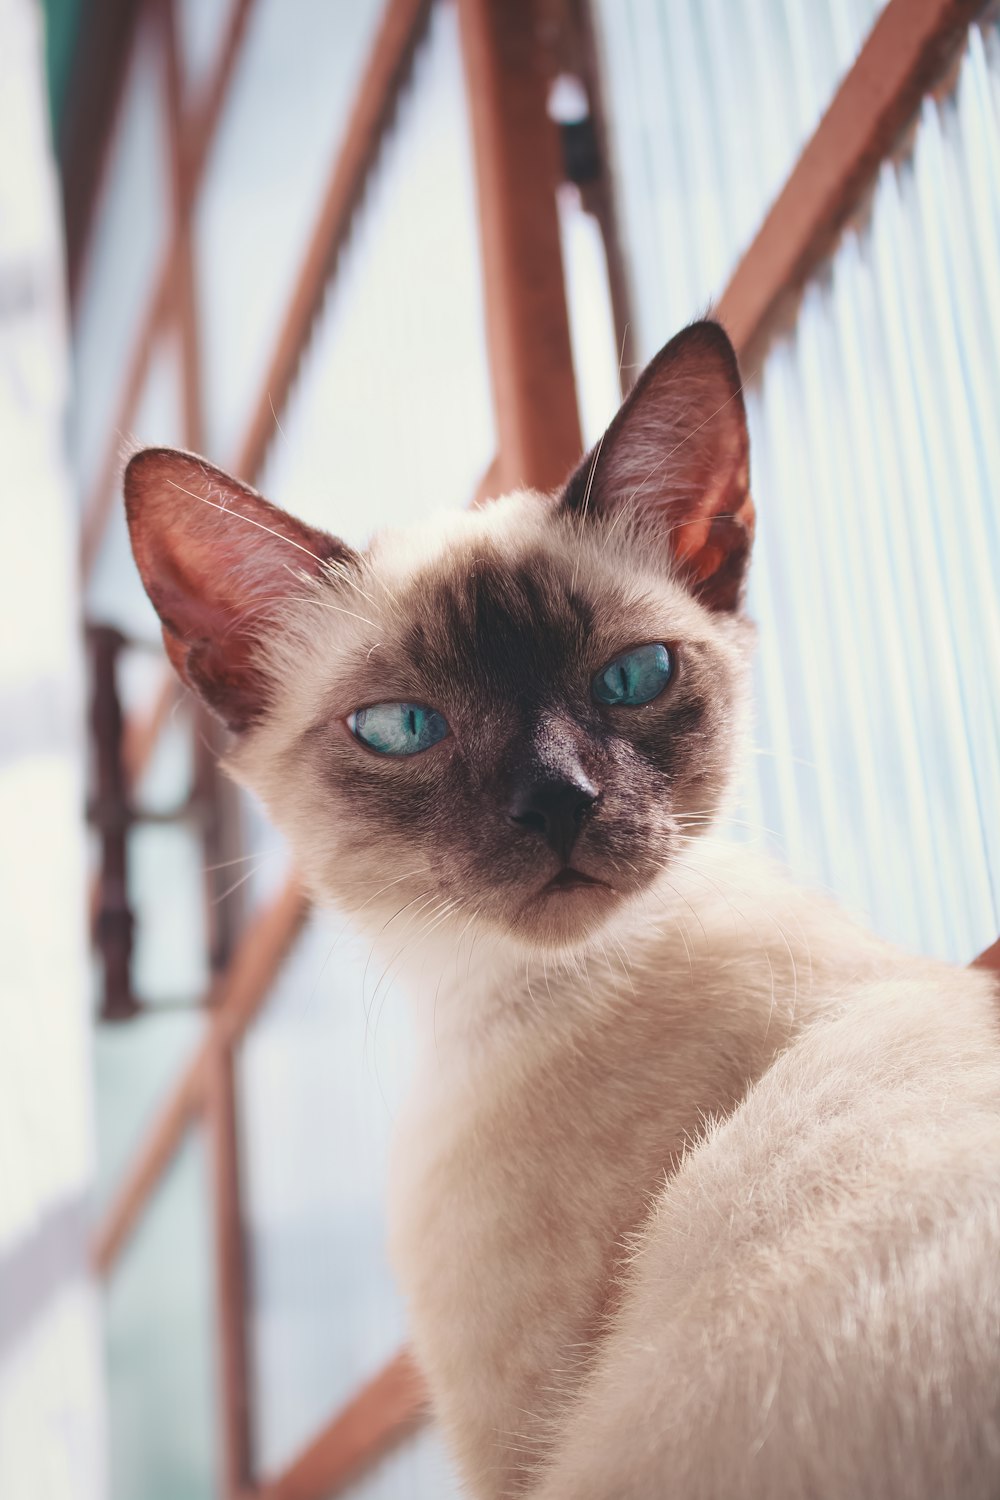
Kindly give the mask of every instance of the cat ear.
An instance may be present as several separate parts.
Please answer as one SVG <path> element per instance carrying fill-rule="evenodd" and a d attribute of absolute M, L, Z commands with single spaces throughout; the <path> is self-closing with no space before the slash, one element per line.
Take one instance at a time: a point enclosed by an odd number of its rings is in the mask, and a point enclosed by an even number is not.
<path fill-rule="evenodd" d="M 749 444 L 739 371 L 733 346 L 719 324 L 707 321 L 693 324 L 668 343 L 645 369 L 596 448 L 585 458 L 568 483 L 561 502 L 578 515 L 614 516 L 626 508 L 661 535 L 666 555 L 695 596 L 710 609 L 732 611 L 740 605 L 754 529 L 754 509 L 749 490 Z"/>
<path fill-rule="evenodd" d="M 166 449 L 145 449 L 131 458 L 124 476 L 125 503 L 133 552 L 144 586 L 160 618 L 167 655 L 180 676 L 232 730 L 244 730 L 260 717 L 268 702 L 267 682 L 259 664 L 261 643 L 281 604 L 303 591 L 302 573 L 320 577 L 329 561 L 347 561 L 355 556 L 340 540 L 293 518 L 229 476 L 193 455 Z"/>

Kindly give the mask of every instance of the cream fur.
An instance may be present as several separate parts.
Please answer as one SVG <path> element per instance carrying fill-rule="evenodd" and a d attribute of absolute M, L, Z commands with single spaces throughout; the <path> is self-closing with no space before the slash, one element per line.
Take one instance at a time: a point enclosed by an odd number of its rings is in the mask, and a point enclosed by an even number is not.
<path fill-rule="evenodd" d="M 270 654 L 279 703 L 233 755 L 234 771 L 263 794 L 320 892 L 353 909 L 391 954 L 407 946 L 422 1041 L 414 1094 L 397 1136 L 390 1207 L 392 1251 L 439 1421 L 475 1500 L 632 1500 L 873 1496 L 902 1500 L 984 1500 L 1000 1492 L 1000 1053 L 996 997 L 988 977 L 901 954 L 863 932 L 827 902 L 796 890 L 774 869 L 707 836 L 689 844 L 656 885 L 623 904 L 593 935 L 565 949 L 541 949 L 479 926 L 458 899 L 390 917 L 429 871 L 369 868 L 338 845 L 336 804 L 325 823 L 322 776 L 304 749 L 318 701 L 341 714 L 359 689 L 337 675 L 346 652 L 376 651 L 392 629 L 396 595 L 414 571 L 485 536 L 544 545 L 538 500 L 518 496 L 489 512 L 376 544 L 363 584 L 324 603 L 305 590 Z M 585 579 L 627 578 L 638 608 L 664 610 L 687 637 L 711 630 L 722 662 L 741 663 L 746 645 L 738 621 L 713 621 L 672 583 L 638 569 L 634 540 L 595 531 L 578 543 Z"/>
<path fill-rule="evenodd" d="M 749 1496 L 985 1497 L 996 1494 L 1000 1469 L 1000 1071 L 995 994 L 986 977 L 894 954 L 744 855 L 713 850 L 613 934 L 632 956 L 627 968 L 615 945 L 573 967 L 484 957 L 474 968 L 426 965 L 427 1028 L 416 1093 L 398 1135 L 392 1195 L 393 1255 L 410 1302 L 416 1347 L 473 1496 L 527 1493 L 535 1500 Z"/>
<path fill-rule="evenodd" d="M 315 889 L 369 928 L 389 978 L 405 963 L 417 1009 L 421 1045 L 412 1100 L 397 1135 L 390 1206 L 392 1250 L 435 1408 L 472 1500 L 859 1500 L 988 1500 L 1000 1491 L 1000 1021 L 989 978 L 895 952 L 746 852 L 720 844 L 709 830 L 731 787 L 746 715 L 751 628 L 738 612 L 753 530 L 740 373 L 723 329 L 702 322 L 674 338 L 644 372 L 602 441 L 558 496 L 514 495 L 485 509 L 378 538 L 363 555 L 286 515 L 193 456 L 152 449 L 131 459 L 124 482 L 135 554 L 176 668 L 239 735 L 230 768 L 265 799 Z M 389 703 L 433 707 L 450 727 L 424 754 L 378 755 L 351 731 L 356 709 Z M 640 643 L 664 645 L 671 667 L 665 686 L 648 698 L 609 705 L 592 684 Z"/>

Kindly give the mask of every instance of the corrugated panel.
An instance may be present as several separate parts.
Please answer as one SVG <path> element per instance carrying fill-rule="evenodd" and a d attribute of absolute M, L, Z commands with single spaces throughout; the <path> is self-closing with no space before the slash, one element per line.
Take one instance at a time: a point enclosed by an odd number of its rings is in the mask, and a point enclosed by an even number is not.
<path fill-rule="evenodd" d="M 973 28 L 955 85 L 941 101 L 926 100 L 905 159 L 884 166 L 866 216 L 807 290 L 793 335 L 775 346 L 747 394 L 760 527 L 750 605 L 761 626 L 757 744 L 743 833 L 765 833 L 801 877 L 827 886 L 886 935 L 918 949 L 965 961 L 995 938 L 1000 922 L 1000 615 L 997 603 L 1000 539 L 995 492 L 1000 456 L 995 406 L 1000 374 L 1000 37 L 996 22 Z M 879 8 L 823 2 L 809 8 L 767 0 L 737 7 L 659 0 L 597 1 L 619 197 L 644 357 L 716 295 Z"/>
<path fill-rule="evenodd" d="M 717 296 L 781 186 L 882 7 L 880 0 L 730 0 L 592 0 L 599 44 L 620 219 L 633 288 L 639 348 L 644 359 Z"/>
<path fill-rule="evenodd" d="M 382 10 L 382 0 L 354 0 L 348 5 L 325 0 L 255 0 L 195 205 L 192 228 L 200 319 L 206 454 L 219 462 L 231 462 L 278 336 L 285 307 L 301 265 Z"/>
<path fill-rule="evenodd" d="M 1000 563 L 996 492 L 1000 458 L 995 406 L 1000 373 L 1000 30 L 973 28 L 955 89 L 942 101 L 925 100 L 911 150 L 900 163 L 883 166 L 866 223 L 849 234 L 804 299 L 794 335 L 774 347 L 748 399 L 762 528 L 750 603 L 763 628 L 759 670 L 759 741 L 775 763 L 757 774 L 761 821 L 779 830 L 794 866 L 869 914 L 878 930 L 913 947 L 964 961 L 992 941 L 1000 927 L 1000 614 L 996 586 Z"/>

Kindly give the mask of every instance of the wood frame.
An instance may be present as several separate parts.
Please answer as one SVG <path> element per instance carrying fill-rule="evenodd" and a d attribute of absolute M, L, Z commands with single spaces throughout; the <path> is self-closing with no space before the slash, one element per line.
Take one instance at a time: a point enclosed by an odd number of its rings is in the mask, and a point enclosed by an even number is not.
<path fill-rule="evenodd" d="M 545 112 L 547 78 L 534 45 L 544 0 L 458 0 L 476 166 L 491 372 L 500 451 L 481 487 L 485 495 L 521 482 L 548 489 L 562 478 L 579 456 L 580 441 L 553 191 L 559 175 L 555 136 Z M 405 1350 L 372 1378 L 280 1475 L 255 1486 L 250 1470 L 245 1292 L 233 1054 L 306 920 L 309 906 L 295 875 L 242 937 L 207 999 L 212 1011 L 208 1034 L 158 1114 L 94 1238 L 94 1265 L 110 1272 L 187 1130 L 198 1121 L 208 1128 L 212 1168 L 223 1425 L 224 1491 L 228 1500 L 322 1500 L 342 1488 L 424 1420 L 426 1392 Z M 718 312 L 745 359 L 759 355 L 911 119 L 923 92 L 937 81 L 981 5 L 977 0 L 890 0 L 719 302 Z M 329 282 L 428 18 L 431 0 L 389 0 L 264 383 L 233 466 L 251 479 L 262 464 L 325 287 Z M 181 326 L 188 442 L 199 446 L 201 417 L 190 227 L 191 209 L 253 0 L 236 0 L 222 60 L 194 123 L 183 120 L 170 0 L 151 0 L 165 15 L 176 211 L 170 250 L 134 349 L 125 385 L 119 426 L 129 425 L 156 336 L 170 321 Z M 137 778 L 177 697 L 172 677 L 147 717 L 126 726 L 126 762 Z M 83 553 L 92 560 L 107 516 L 117 452 L 110 452 L 87 511 Z M 1000 970 L 1000 941 L 975 962 Z"/>
<path fill-rule="evenodd" d="M 192 207 L 231 81 L 254 0 L 234 0 L 217 68 L 193 117 L 182 115 L 176 47 L 171 24 L 163 30 L 172 12 L 170 0 L 143 0 L 147 13 L 155 13 L 163 39 L 167 70 L 168 130 L 172 160 L 166 165 L 174 194 L 172 232 L 125 376 L 114 423 L 95 484 L 85 501 L 81 534 L 81 567 L 85 578 L 94 563 L 115 496 L 115 479 L 121 466 L 121 432 L 127 431 L 132 423 L 157 337 L 178 318 L 183 331 L 185 315 L 177 309 L 188 298 L 193 309 L 189 224 Z M 197 369 L 189 366 L 190 350 L 182 344 L 182 366 L 185 378 L 192 377 L 192 385 L 184 387 L 185 422 L 201 423 L 193 405 L 200 378 Z M 82 274 L 71 282 L 71 296 L 76 299 Z M 178 235 L 187 241 L 186 255 Z"/>
<path fill-rule="evenodd" d="M 582 445 L 572 365 L 568 314 L 563 283 L 555 191 L 560 177 L 557 134 L 547 115 L 548 76 L 540 50 L 541 10 L 537 0 L 457 0 L 475 164 L 488 345 L 498 440 L 497 462 L 492 477 L 500 492 L 525 485 L 548 491 L 565 479 L 579 458 Z"/>
<path fill-rule="evenodd" d="M 756 364 L 782 318 L 791 320 L 802 285 L 833 248 L 835 239 L 868 190 L 878 168 L 913 121 L 923 95 L 938 82 L 984 4 L 982 0 L 889 0 L 747 251 L 743 255 L 715 309 L 745 363 Z"/>

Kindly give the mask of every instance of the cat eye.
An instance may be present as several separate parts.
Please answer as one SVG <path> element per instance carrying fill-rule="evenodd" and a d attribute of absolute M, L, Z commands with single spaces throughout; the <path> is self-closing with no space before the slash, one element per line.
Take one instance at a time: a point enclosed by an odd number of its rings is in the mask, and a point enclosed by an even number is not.
<path fill-rule="evenodd" d="M 667 646 L 661 643 L 652 643 L 635 648 L 616 657 L 597 674 L 592 683 L 593 696 L 602 704 L 620 706 L 638 706 L 652 701 L 663 691 L 673 676 L 674 668 L 673 654 Z"/>
<path fill-rule="evenodd" d="M 355 710 L 347 716 L 347 725 L 356 738 L 378 753 L 390 756 L 411 756 L 425 751 L 449 735 L 449 726 L 444 716 L 434 709 L 415 704 L 402 702 L 389 702 Z"/>

